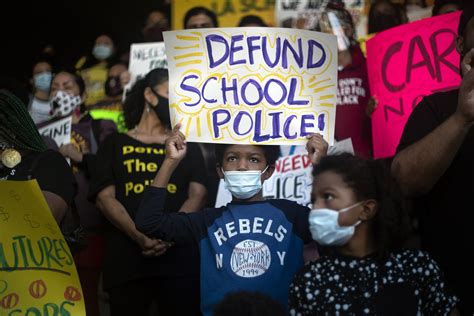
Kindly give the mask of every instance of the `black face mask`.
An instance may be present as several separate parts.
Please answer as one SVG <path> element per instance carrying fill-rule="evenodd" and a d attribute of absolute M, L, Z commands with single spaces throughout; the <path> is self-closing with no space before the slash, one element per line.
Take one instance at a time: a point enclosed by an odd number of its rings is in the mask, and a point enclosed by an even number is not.
<path fill-rule="evenodd" d="M 120 95 L 123 93 L 123 89 L 120 82 L 120 77 L 118 76 L 111 76 L 113 77 L 108 77 L 105 83 L 105 92 L 108 96 L 113 97 Z"/>
<path fill-rule="evenodd" d="M 164 125 L 168 128 L 171 129 L 171 124 L 169 106 L 169 99 L 163 97 L 154 91 L 154 89 L 150 88 L 153 93 L 158 99 L 158 103 L 156 106 L 152 106 L 152 110 L 153 109 L 163 125 Z"/>

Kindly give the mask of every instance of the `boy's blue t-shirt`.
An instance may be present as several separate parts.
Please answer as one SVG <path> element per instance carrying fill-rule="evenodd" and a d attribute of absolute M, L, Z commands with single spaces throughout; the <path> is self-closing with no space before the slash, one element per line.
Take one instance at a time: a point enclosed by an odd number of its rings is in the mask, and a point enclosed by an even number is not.
<path fill-rule="evenodd" d="M 308 208 L 287 200 L 269 200 L 260 202 L 238 203 L 231 203 L 224 207 L 213 209 L 206 209 L 192 214 L 176 213 L 168 213 L 162 209 L 167 192 L 163 189 L 149 187 L 145 193 L 136 218 L 136 226 L 143 232 L 154 237 L 178 243 L 196 242 L 200 249 L 201 274 L 201 309 L 204 315 L 212 315 L 214 306 L 222 300 L 227 293 L 239 291 L 256 291 L 270 296 L 286 307 L 288 303 L 288 289 L 294 275 L 303 266 L 303 245 L 311 240 L 308 222 Z"/>

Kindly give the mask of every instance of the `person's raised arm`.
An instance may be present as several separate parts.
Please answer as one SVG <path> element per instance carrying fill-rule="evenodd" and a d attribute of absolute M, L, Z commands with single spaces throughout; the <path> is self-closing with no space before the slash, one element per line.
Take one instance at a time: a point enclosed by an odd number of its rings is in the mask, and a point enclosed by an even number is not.
<path fill-rule="evenodd" d="M 463 78 L 459 93 L 459 97 L 456 112 L 440 125 L 420 140 L 414 143 L 397 153 L 392 163 L 391 170 L 393 175 L 398 181 L 404 193 L 409 196 L 426 193 L 430 190 L 449 167 L 457 153 L 474 121 L 474 70 L 471 66 L 471 63 L 474 59 L 474 50 L 471 50 L 463 59 L 461 66 L 463 74 Z"/>
<path fill-rule="evenodd" d="M 171 176 L 181 161 L 186 155 L 187 148 L 186 145 L 185 137 L 179 130 L 180 126 L 179 124 L 174 127 L 172 136 L 166 141 L 166 156 L 162 166 L 157 173 L 151 186 L 159 188 L 166 188 L 169 182 Z"/>

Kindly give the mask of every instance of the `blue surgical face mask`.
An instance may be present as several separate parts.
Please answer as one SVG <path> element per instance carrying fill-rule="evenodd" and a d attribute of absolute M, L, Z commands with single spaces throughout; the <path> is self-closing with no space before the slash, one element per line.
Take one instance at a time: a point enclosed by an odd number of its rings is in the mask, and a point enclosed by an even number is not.
<path fill-rule="evenodd" d="M 239 199 L 244 200 L 248 199 L 254 196 L 262 189 L 261 175 L 268 169 L 268 165 L 263 171 L 258 170 L 240 171 L 227 171 L 221 170 L 224 174 L 225 186 L 231 193 L 235 197 Z"/>
<path fill-rule="evenodd" d="M 309 213 L 309 226 L 312 237 L 315 241 L 322 245 L 333 246 L 341 246 L 347 243 L 352 237 L 355 231 L 355 227 L 361 223 L 360 220 L 352 226 L 340 226 L 338 219 L 340 213 L 345 212 L 363 203 L 362 201 L 338 211 L 326 208 L 314 209 Z"/>
<path fill-rule="evenodd" d="M 112 49 L 110 46 L 101 44 L 96 44 L 93 49 L 92 55 L 99 60 L 104 60 L 108 58 L 112 55 Z"/>
<path fill-rule="evenodd" d="M 33 76 L 34 84 L 35 88 L 42 91 L 49 91 L 51 86 L 52 77 L 52 73 L 50 72 L 42 72 L 37 74 Z"/>

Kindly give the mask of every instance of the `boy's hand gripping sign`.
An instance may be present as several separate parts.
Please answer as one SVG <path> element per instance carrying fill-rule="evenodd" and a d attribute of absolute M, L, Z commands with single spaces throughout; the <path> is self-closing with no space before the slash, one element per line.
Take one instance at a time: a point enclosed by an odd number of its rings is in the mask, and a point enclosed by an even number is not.
<path fill-rule="evenodd" d="M 216 29 L 186 30 L 164 33 L 166 50 L 170 73 L 170 83 L 169 88 L 171 117 L 173 125 L 181 122 L 183 131 L 189 141 L 217 143 L 268 144 L 305 144 L 307 134 L 320 133 L 332 145 L 334 132 L 337 79 L 337 54 L 336 37 L 321 33 L 299 30 L 271 28 L 220 28 Z"/>

